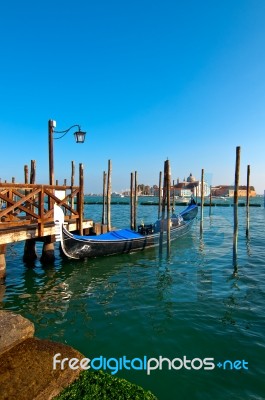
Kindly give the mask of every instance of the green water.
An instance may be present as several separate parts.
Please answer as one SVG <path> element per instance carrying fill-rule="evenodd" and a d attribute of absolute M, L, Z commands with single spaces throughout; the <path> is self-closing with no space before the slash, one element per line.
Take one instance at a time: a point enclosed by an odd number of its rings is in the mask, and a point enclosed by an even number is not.
<path fill-rule="evenodd" d="M 58 248 L 56 263 L 45 270 L 38 260 L 34 268 L 26 268 L 21 260 L 22 244 L 9 247 L 6 284 L 0 289 L 3 293 L 2 308 L 20 313 L 34 322 L 37 336 L 66 343 L 78 349 L 88 358 L 102 357 L 153 358 L 166 357 L 171 360 L 186 357 L 191 360 L 195 358 L 214 358 L 215 368 L 211 370 L 168 369 L 167 363 L 163 363 L 163 369 L 152 371 L 148 376 L 145 370 L 122 370 L 116 374 L 151 390 L 160 400 L 191 399 L 234 399 L 238 400 L 265 399 L 264 365 L 265 355 L 265 316 L 264 311 L 265 289 L 265 212 L 263 207 L 250 209 L 250 238 L 245 237 L 246 208 L 239 207 L 239 225 L 237 271 L 233 268 L 233 207 L 214 207 L 209 217 L 209 208 L 204 209 L 203 235 L 200 235 L 200 222 L 198 218 L 189 234 L 172 245 L 170 257 L 164 252 L 160 258 L 157 250 L 148 250 L 142 253 L 84 261 L 61 260 Z M 114 205 L 112 209 L 113 225 L 120 227 L 128 224 L 129 206 Z M 157 208 L 152 206 L 139 206 L 138 219 L 150 223 L 156 218 Z M 218 368 L 217 364 L 226 360 L 245 360 L 248 369 L 233 370 Z M 101 205 L 90 205 L 85 208 L 86 216 L 100 220 Z"/>

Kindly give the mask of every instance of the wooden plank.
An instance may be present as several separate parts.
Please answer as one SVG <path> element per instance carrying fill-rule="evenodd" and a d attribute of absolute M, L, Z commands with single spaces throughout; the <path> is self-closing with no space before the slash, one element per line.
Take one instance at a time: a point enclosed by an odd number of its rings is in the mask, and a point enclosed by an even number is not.
<path fill-rule="evenodd" d="M 29 194 L 23 197 L 17 202 L 14 201 L 5 196 L 2 196 L 0 197 L 9 203 L 13 205 L 11 206 L 9 206 L 0 212 L 0 218 L 5 215 L 6 215 L 11 212 L 14 211 L 15 208 L 19 208 L 22 212 L 23 211 L 37 219 L 40 217 L 32 211 L 27 208 L 22 206 L 22 204 L 35 195 L 39 193 L 40 189 L 36 189 Z"/>
<path fill-rule="evenodd" d="M 61 190 L 71 190 L 72 186 L 68 185 L 67 186 L 59 185 L 50 185 L 32 184 L 12 183 L 0 183 L 0 190 L 5 189 L 35 189 L 43 187 L 46 188 Z M 76 186 L 73 186 L 73 189 L 77 189 L 80 187 Z"/>
<path fill-rule="evenodd" d="M 29 239 L 42 239 L 39 235 L 38 228 L 38 224 L 31 224 L 33 225 L 24 226 L 19 228 L 13 229 L 9 229 L 0 231 L 0 245 L 10 243 L 22 241 Z M 50 235 L 55 235 L 55 227 L 52 223 L 48 226 L 44 226 L 43 233 L 43 237 Z M 70 231 L 74 231 L 78 230 L 78 221 L 74 222 L 69 222 L 67 229 Z M 84 220 L 83 223 L 83 229 L 88 229 L 93 227 L 93 220 Z"/>

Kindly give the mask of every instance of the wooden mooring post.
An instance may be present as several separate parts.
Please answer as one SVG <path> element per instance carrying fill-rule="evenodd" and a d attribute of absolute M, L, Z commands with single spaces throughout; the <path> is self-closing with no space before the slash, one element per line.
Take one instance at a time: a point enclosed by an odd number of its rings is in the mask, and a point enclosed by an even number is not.
<path fill-rule="evenodd" d="M 83 231 L 84 211 L 84 167 L 82 163 L 80 163 L 79 166 L 79 185 L 80 191 L 79 189 L 78 203 L 79 221 L 78 226 L 79 234 L 82 235 L 83 235 Z"/>
<path fill-rule="evenodd" d="M 105 170 L 103 173 L 103 193 L 102 198 L 103 196 L 102 214 L 102 225 L 105 225 L 106 223 L 106 200 L 107 186 L 106 188 L 107 182 L 107 174 Z"/>
<path fill-rule="evenodd" d="M 137 211 L 138 195 L 137 191 L 138 185 L 137 171 L 133 171 L 135 172 L 131 172 L 130 192 L 130 223 L 132 231 L 137 229 Z"/>
<path fill-rule="evenodd" d="M 71 193 L 73 193 L 73 190 L 75 178 L 75 165 L 74 161 L 71 161 Z M 74 197 L 72 197 L 71 200 L 71 207 L 73 210 L 74 206 Z"/>
<path fill-rule="evenodd" d="M 107 185 L 107 230 L 108 232 L 111 231 L 111 180 L 112 168 L 112 164 L 111 160 L 108 160 L 108 166 Z"/>
<path fill-rule="evenodd" d="M 137 171 L 135 171 L 134 176 L 134 225 L 134 230 L 138 229 L 137 228 L 137 209 L 138 195 L 137 191 L 138 183 Z"/>
<path fill-rule="evenodd" d="M 162 200 L 162 171 L 160 171 L 159 176 L 159 194 L 158 192 L 159 197 L 158 212 L 158 219 L 162 218 L 161 217 Z"/>
<path fill-rule="evenodd" d="M 211 214 L 212 202 L 212 186 L 210 186 L 210 201 L 209 210 L 209 214 Z"/>
<path fill-rule="evenodd" d="M 130 226 L 133 231 L 134 229 L 134 220 L 135 222 L 134 215 L 134 184 L 135 180 L 134 176 L 134 172 L 131 172 L 130 185 Z"/>
<path fill-rule="evenodd" d="M 167 164 L 165 160 L 164 167 L 164 172 L 163 187 L 162 202 L 161 211 L 160 230 L 159 250 L 159 254 L 161 255 L 162 254 L 163 244 L 163 238 L 165 227 L 165 212 L 166 208 L 167 190 Z"/>
<path fill-rule="evenodd" d="M 249 234 L 249 213 L 250 195 L 250 165 L 248 165 L 247 168 L 247 191 L 246 208 L 246 235 L 248 238 Z"/>
<path fill-rule="evenodd" d="M 234 197 L 234 221 L 233 242 L 233 261 L 234 271 L 236 274 L 237 270 L 237 252 L 238 232 L 238 195 L 239 183 L 240 163 L 240 154 L 241 150 L 239 146 L 237 147 L 236 148 L 236 157 L 235 176 Z"/>
<path fill-rule="evenodd" d="M 170 164 L 169 160 L 166 160 L 166 179 L 167 199 L 167 254 L 169 257 L 170 253 L 170 243 L 171 237 L 170 239 L 171 227 L 170 209 L 171 203 L 170 199 L 171 179 L 171 173 Z"/>
<path fill-rule="evenodd" d="M 29 172 L 28 169 L 28 165 L 25 165 L 24 168 L 24 178 L 25 184 L 26 184 L 30 183 L 28 181 Z"/>
<path fill-rule="evenodd" d="M 201 214 L 200 229 L 200 233 L 202 233 L 203 227 L 203 216 L 204 200 L 204 169 L 202 169 L 201 172 Z"/>
<path fill-rule="evenodd" d="M 171 176 L 170 163 L 167 159 L 164 164 L 164 171 L 163 190 L 160 225 L 160 229 L 159 252 L 160 256 L 162 253 L 163 244 L 164 240 L 163 239 L 164 231 L 166 231 L 167 237 L 167 255 L 170 256 L 170 245 L 171 221 L 170 215 L 171 211 L 171 203 L 170 199 L 171 189 Z M 164 220 L 166 215 L 166 221 Z M 160 185 L 161 187 L 161 182 Z"/>
<path fill-rule="evenodd" d="M 175 182 L 173 179 L 172 185 L 173 183 L 172 187 L 173 185 L 172 198 L 172 213 L 174 213 L 175 209 Z"/>
<path fill-rule="evenodd" d="M 27 239 L 25 242 L 24 249 L 23 260 L 28 266 L 32 266 L 37 258 L 36 247 L 36 243 L 35 239 Z M 35 160 L 31 160 L 30 179 L 30 184 L 35 184 L 36 176 L 36 162 Z M 26 164 L 24 168 L 25 176 L 25 184 L 29 183 L 28 182 L 28 167 Z M 31 205 L 30 207 L 33 212 L 33 208 Z"/>

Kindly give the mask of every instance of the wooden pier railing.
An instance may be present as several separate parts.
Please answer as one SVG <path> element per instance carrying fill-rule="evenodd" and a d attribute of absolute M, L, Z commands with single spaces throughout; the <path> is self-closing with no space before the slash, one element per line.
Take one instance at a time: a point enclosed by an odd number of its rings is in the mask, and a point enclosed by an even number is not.
<path fill-rule="evenodd" d="M 54 204 L 59 205 L 64 210 L 65 220 L 68 230 L 72 231 L 77 230 L 83 235 L 83 228 L 88 230 L 93 227 L 93 220 L 84 220 L 83 213 L 84 202 L 83 179 L 80 179 L 79 186 L 66 186 L 52 185 L 30 184 L 6 183 L 0 183 L 0 280 L 5 277 L 6 263 L 5 259 L 6 247 L 7 243 L 12 243 L 20 241 L 25 241 L 24 254 L 24 260 L 29 260 L 30 262 L 36 258 L 35 247 L 35 241 L 43 241 L 43 245 L 42 260 L 52 260 L 54 256 L 54 248 L 53 246 L 55 230 L 54 219 Z"/>
<path fill-rule="evenodd" d="M 0 183 L 0 197 L 1 201 L 0 218 L 0 236 L 2 229 L 22 227 L 22 225 L 37 224 L 39 236 L 44 236 L 44 226 L 53 222 L 53 206 L 55 202 L 65 210 L 65 221 L 76 220 L 79 231 L 82 227 L 83 197 L 79 186 L 58 186 L 31 184 Z"/>

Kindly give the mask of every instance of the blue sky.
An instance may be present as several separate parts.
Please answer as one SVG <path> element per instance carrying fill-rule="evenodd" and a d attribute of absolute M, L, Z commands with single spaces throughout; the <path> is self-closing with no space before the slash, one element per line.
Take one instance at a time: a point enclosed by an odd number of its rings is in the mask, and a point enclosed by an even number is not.
<path fill-rule="evenodd" d="M 102 171 L 107 169 L 108 158 L 112 160 L 113 168 L 112 184 L 115 191 L 129 187 L 130 171 L 138 170 L 139 182 L 152 185 L 158 183 L 159 172 L 168 157 L 171 162 L 173 179 L 187 177 L 191 171 L 198 178 L 203 167 L 210 184 L 233 184 L 236 146 L 241 146 L 241 163 L 240 184 L 246 184 L 247 165 L 251 164 L 251 182 L 260 194 L 265 188 L 265 23 L 265 2 L 261 0 L 202 0 L 198 1 L 148 0 L 120 1 L 62 0 L 28 1 L 11 0 L 0 5 L 0 33 L 1 53 L 0 76 L 0 127 L 1 143 L 0 178 L 10 181 L 12 176 L 23 183 L 23 167 L 33 159 L 37 162 L 37 183 L 48 183 L 48 146 L 47 125 L 49 119 L 56 119 L 58 131 L 78 123 L 87 133 L 85 145 L 75 145 L 71 130 L 63 139 L 54 142 L 55 176 L 62 183 L 64 178 L 70 180 L 71 160 L 84 163 L 86 192 L 102 192 Z"/>

